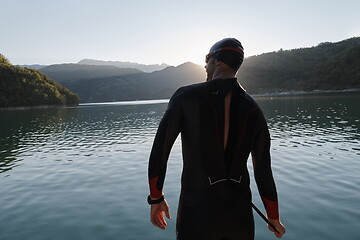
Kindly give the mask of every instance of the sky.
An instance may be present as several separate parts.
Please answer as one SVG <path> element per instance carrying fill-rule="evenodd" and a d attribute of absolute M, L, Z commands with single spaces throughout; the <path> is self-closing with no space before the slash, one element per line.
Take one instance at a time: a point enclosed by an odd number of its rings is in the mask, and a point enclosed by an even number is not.
<path fill-rule="evenodd" d="M 116 61 L 127 61 L 148 64 L 159 64 L 164 63 L 176 66 L 188 61 L 204 65 L 204 57 L 215 42 L 227 37 L 234 37 L 242 42 L 247 57 L 273 51 L 316 46 L 322 42 L 335 42 L 354 37 L 360 37 L 360 1 L 355 0 L 205 0 L 62 0 L 0 0 L 0 52 L 14 65 L 29 64 L 44 64 L 76 63 L 85 58 Z"/>

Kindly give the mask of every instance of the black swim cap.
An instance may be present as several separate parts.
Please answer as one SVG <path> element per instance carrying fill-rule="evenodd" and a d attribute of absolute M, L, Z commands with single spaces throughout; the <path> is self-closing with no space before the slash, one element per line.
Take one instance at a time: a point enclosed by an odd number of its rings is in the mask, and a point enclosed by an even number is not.
<path fill-rule="evenodd" d="M 241 44 L 237 39 L 233 38 L 226 38 L 220 41 L 219 41 L 212 46 L 207 57 L 207 59 L 211 57 L 215 58 L 216 60 L 224 62 L 226 64 L 236 71 L 238 70 L 243 61 L 244 57 L 244 50 Z"/>

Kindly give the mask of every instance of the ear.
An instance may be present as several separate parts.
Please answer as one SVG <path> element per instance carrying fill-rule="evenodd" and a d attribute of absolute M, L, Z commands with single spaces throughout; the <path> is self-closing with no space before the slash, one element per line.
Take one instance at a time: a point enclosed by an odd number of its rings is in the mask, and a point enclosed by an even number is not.
<path fill-rule="evenodd" d="M 215 65 L 217 66 L 221 66 L 225 64 L 221 61 L 217 60 L 215 60 Z"/>
<path fill-rule="evenodd" d="M 216 64 L 218 61 L 216 59 L 212 58 L 210 59 L 212 60 L 210 60 L 212 64 Z"/>
<path fill-rule="evenodd" d="M 227 65 L 225 64 L 221 61 L 214 58 L 211 59 L 213 60 L 212 63 L 213 64 L 217 67 L 222 67 Z"/>

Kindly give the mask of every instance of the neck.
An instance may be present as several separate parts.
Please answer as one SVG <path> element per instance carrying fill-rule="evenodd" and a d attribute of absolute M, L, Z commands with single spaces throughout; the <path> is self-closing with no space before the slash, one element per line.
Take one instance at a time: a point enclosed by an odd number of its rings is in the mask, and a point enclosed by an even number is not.
<path fill-rule="evenodd" d="M 214 74 L 212 78 L 213 79 L 222 79 L 233 78 L 235 77 L 234 74 Z"/>
<path fill-rule="evenodd" d="M 214 79 L 221 78 L 219 79 L 233 78 L 235 77 L 235 73 L 232 71 L 231 71 L 224 69 L 219 68 L 217 69 L 216 69 L 212 77 L 212 79 Z"/>

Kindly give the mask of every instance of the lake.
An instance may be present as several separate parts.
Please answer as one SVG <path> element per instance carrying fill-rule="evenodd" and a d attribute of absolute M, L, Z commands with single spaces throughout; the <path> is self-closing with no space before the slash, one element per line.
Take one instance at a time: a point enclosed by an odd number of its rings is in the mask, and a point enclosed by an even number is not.
<path fill-rule="evenodd" d="M 168 227 L 165 231 L 153 227 L 149 221 L 149 207 L 145 201 L 148 194 L 147 169 L 148 157 L 157 127 L 166 107 L 166 101 L 152 101 L 98 104 L 86 104 L 78 107 L 17 109 L 0 110 L 0 240 L 63 240 L 138 239 L 161 240 L 175 239 L 175 223 L 182 165 L 180 139 L 176 141 L 170 156 L 164 190 L 171 209 L 172 219 L 168 221 Z M 298 96 L 256 97 L 267 119 L 272 139 L 271 149 L 273 172 L 278 189 L 280 213 L 287 232 L 283 239 L 336 240 L 340 239 L 355 240 L 360 238 L 360 92 L 336 94 L 313 94 Z M 256 239 L 275 239 L 259 216 L 254 213 L 256 225 Z M 255 185 L 252 178 L 253 199 L 255 204 L 264 211 Z M 248 165 L 252 175 L 251 160 Z"/>

